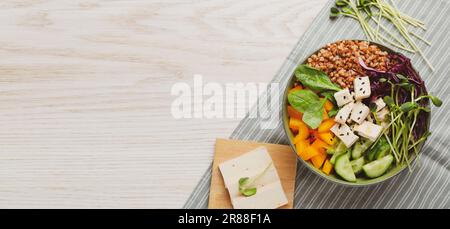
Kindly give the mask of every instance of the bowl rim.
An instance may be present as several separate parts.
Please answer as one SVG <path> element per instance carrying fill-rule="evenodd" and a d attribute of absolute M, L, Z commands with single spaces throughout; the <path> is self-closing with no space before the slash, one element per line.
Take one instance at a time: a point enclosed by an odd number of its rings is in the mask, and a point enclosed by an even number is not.
<path fill-rule="evenodd" d="M 381 183 L 391 179 L 397 176 L 406 170 L 406 168 L 409 166 L 405 164 L 394 168 L 395 171 L 390 175 L 389 173 L 377 178 L 365 180 L 365 183 L 354 183 L 350 182 L 337 178 L 331 177 L 325 174 L 320 170 L 316 168 L 311 164 L 301 158 L 297 153 L 297 151 L 291 135 L 293 135 L 289 127 L 287 110 L 288 102 L 287 98 L 292 85 L 295 81 L 295 70 L 298 67 L 295 67 L 294 71 L 287 82 L 284 92 L 282 106 L 282 119 L 284 132 L 289 142 L 290 147 L 291 147 L 296 155 L 298 160 L 312 172 L 316 175 L 326 180 L 342 186 L 353 187 L 362 187 L 373 186 Z M 363 41 L 368 42 L 371 44 L 379 46 L 382 50 L 386 51 L 391 54 L 394 53 L 399 53 L 392 49 L 376 42 L 366 40 L 358 39 L 342 39 L 330 43 L 335 43 L 345 41 Z M 318 53 L 322 49 L 327 45 L 325 44 L 309 55 L 302 61 L 297 64 L 297 66 L 301 64 L 306 64 L 307 60 L 313 55 Z M 426 143 L 428 139 L 421 144 L 419 148 L 418 155 L 422 154 L 423 147 Z M 431 111 L 428 116 L 427 124 L 428 130 L 430 129 L 431 117 Z M 411 166 L 414 166 L 417 157 L 414 154 L 412 157 Z"/>

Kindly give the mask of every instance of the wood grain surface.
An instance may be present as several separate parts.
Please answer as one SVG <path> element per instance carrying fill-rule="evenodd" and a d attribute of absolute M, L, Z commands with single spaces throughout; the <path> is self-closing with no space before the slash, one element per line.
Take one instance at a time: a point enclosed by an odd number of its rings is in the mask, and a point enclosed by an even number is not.
<path fill-rule="evenodd" d="M 231 209 L 233 208 L 229 194 L 225 186 L 223 178 L 219 169 L 219 165 L 227 161 L 238 157 L 259 147 L 265 147 L 270 155 L 278 174 L 285 193 L 289 203 L 279 209 L 292 209 L 293 207 L 296 170 L 297 166 L 297 157 L 290 146 L 285 145 L 267 144 L 263 144 L 255 142 L 220 139 L 217 139 L 215 146 L 215 151 L 212 171 L 211 184 L 208 207 L 211 209 Z"/>
<path fill-rule="evenodd" d="M 193 74 L 202 74 L 206 82 L 268 82 L 276 72 L 295 43 L 327 0 L 129 0 L 1 0 L 0 6 L 0 208 L 180 208 L 212 161 L 215 138 L 227 138 L 240 119 L 195 119 L 175 120 L 170 114 L 170 105 L 174 98 L 169 91 L 175 82 L 192 82 Z"/>

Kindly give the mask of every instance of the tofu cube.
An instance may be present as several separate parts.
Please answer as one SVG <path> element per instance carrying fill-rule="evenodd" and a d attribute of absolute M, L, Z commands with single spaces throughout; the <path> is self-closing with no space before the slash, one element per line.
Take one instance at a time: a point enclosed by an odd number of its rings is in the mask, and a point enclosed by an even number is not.
<path fill-rule="evenodd" d="M 279 177 L 270 155 L 265 147 L 260 147 L 253 150 L 238 157 L 225 162 L 219 165 L 219 169 L 222 175 L 224 181 L 225 187 L 228 191 L 232 204 L 235 209 L 272 209 L 280 207 L 287 204 L 288 200 L 285 194 Z M 253 185 L 257 188 L 257 192 L 255 195 L 248 197 L 243 196 L 239 191 L 239 179 L 243 177 L 248 177 L 251 179 L 255 179 Z M 265 173 L 262 172 L 267 169 Z"/>
<path fill-rule="evenodd" d="M 358 100 L 362 100 L 370 97 L 371 95 L 371 89 L 369 77 L 359 77 L 354 80 L 355 99 Z"/>
<path fill-rule="evenodd" d="M 376 116 L 377 114 L 377 119 L 381 121 L 385 121 L 389 114 L 389 110 L 387 107 L 385 108 L 378 112 L 377 112 Z"/>
<path fill-rule="evenodd" d="M 335 118 L 336 123 L 345 124 L 348 119 L 349 118 L 351 113 L 354 106 L 354 104 L 353 102 L 346 105 L 342 108 L 340 109 Z"/>
<path fill-rule="evenodd" d="M 354 130 L 362 137 L 366 138 L 374 142 L 376 141 L 382 132 L 383 131 L 383 127 L 372 123 L 370 122 L 365 121 L 365 122 L 358 126 L 356 126 Z"/>
<path fill-rule="evenodd" d="M 361 102 L 357 102 L 353 107 L 350 119 L 355 122 L 359 124 L 363 123 L 367 117 L 370 113 L 370 109 L 366 105 Z"/>
<path fill-rule="evenodd" d="M 354 101 L 352 96 L 348 88 L 343 90 L 342 90 L 334 94 L 334 96 L 339 107 L 341 107 L 345 105 Z"/>
<path fill-rule="evenodd" d="M 331 132 L 332 132 L 345 144 L 347 148 L 349 148 L 354 144 L 355 144 L 359 137 L 356 135 L 354 133 L 351 129 L 347 124 L 336 124 L 331 128 Z"/>
<path fill-rule="evenodd" d="M 378 112 L 382 110 L 382 109 L 386 107 L 386 103 L 384 102 L 383 98 L 379 98 L 379 99 L 375 101 L 376 107 L 377 105 L 377 109 L 376 111 Z"/>

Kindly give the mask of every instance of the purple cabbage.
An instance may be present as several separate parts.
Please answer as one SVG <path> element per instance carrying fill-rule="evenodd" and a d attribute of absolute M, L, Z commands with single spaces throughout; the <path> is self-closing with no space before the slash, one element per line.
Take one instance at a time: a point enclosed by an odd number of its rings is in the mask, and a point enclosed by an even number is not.
<path fill-rule="evenodd" d="M 424 81 L 413 67 L 409 58 L 399 53 L 393 53 L 388 56 L 391 61 L 391 63 L 387 71 L 380 71 L 367 66 L 362 59 L 358 60 L 361 66 L 366 72 L 366 74 L 370 77 L 371 83 L 372 95 L 371 100 L 374 101 L 379 98 L 383 98 L 385 96 L 390 96 L 391 92 L 391 83 L 379 81 L 383 78 L 393 83 L 397 84 L 401 83 L 401 79 L 399 78 L 399 74 L 407 78 L 408 81 L 415 86 L 415 98 L 424 95 L 428 95 Z M 416 140 L 422 137 L 428 131 L 428 123 L 429 113 L 421 111 L 419 115 L 415 126 L 413 132 L 414 137 Z M 400 87 L 396 87 L 396 90 L 399 90 L 399 101 L 397 101 L 399 106 L 411 100 L 411 92 L 404 88 Z M 429 99 L 425 99 L 420 102 L 421 107 L 429 107 Z"/>

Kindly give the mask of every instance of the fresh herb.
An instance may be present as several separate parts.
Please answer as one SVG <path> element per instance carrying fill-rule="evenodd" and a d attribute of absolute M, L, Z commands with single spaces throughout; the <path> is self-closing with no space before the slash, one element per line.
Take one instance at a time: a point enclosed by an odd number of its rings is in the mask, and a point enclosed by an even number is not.
<path fill-rule="evenodd" d="M 334 107 L 337 107 L 337 103 L 334 96 L 335 92 L 333 91 L 327 91 L 320 93 L 320 95 L 328 100 L 332 103 L 333 103 Z"/>
<path fill-rule="evenodd" d="M 257 188 L 253 186 L 256 182 L 268 172 L 272 164 L 272 162 L 270 162 L 267 167 L 263 170 L 263 172 L 258 175 L 253 179 L 251 179 L 248 177 L 244 177 L 239 179 L 238 184 L 239 182 L 239 192 L 246 197 L 249 197 L 255 195 L 257 192 Z"/>
<path fill-rule="evenodd" d="M 368 161 L 372 161 L 380 159 L 385 156 L 390 149 L 390 146 L 386 137 L 384 136 L 383 136 L 371 147 L 370 151 L 367 152 L 366 157 Z"/>
<path fill-rule="evenodd" d="M 340 87 L 332 83 L 332 82 L 325 72 L 318 70 L 307 65 L 301 65 L 296 69 L 295 74 L 297 78 L 304 86 L 308 88 L 319 92 L 330 91 L 340 91 L 341 89 Z"/>
<path fill-rule="evenodd" d="M 328 112 L 328 116 L 331 117 L 335 117 L 338 113 L 339 111 L 337 107 L 335 107 L 337 106 L 333 107 L 333 109 Z"/>
<path fill-rule="evenodd" d="M 321 105 L 311 107 L 311 108 L 306 110 L 303 114 L 303 120 L 305 123 L 306 124 L 313 129 L 317 129 L 319 127 L 323 120 L 323 114 L 324 110 L 323 107 L 326 101 L 327 100 L 321 100 L 323 101 L 319 104 Z"/>
<path fill-rule="evenodd" d="M 414 32 L 408 27 L 419 28 L 425 31 L 426 30 L 425 23 L 406 14 L 398 10 L 394 0 L 336 0 L 335 5 L 330 10 L 330 18 L 338 18 L 340 15 L 354 19 L 358 21 L 364 33 L 368 40 L 388 44 L 400 49 L 413 53 L 419 53 L 433 72 L 434 68 L 430 62 L 425 56 L 414 40 L 413 37 L 423 42 L 428 45 L 431 45 L 431 43 L 419 35 Z M 400 38 L 391 31 L 382 21 L 388 21 L 398 32 L 402 38 Z M 379 32 L 382 30 L 385 32 L 386 36 Z"/>
<path fill-rule="evenodd" d="M 320 124 L 323 120 L 323 107 L 326 101 L 325 99 L 321 100 L 318 95 L 313 92 L 309 90 L 299 90 L 297 91 L 292 91 L 288 96 L 288 100 L 292 107 L 298 111 L 303 113 L 303 119 L 302 117 L 303 122 L 313 129 L 318 128 Z"/>
<path fill-rule="evenodd" d="M 372 100 L 382 96 L 390 111 L 390 116 L 388 122 L 385 126 L 383 133 L 378 141 L 385 138 L 396 160 L 396 164 L 406 164 L 411 168 L 412 155 L 418 156 L 419 148 L 426 140 L 430 136 L 428 123 L 430 108 L 429 109 L 430 101 L 437 107 L 442 106 L 442 101 L 438 98 L 428 93 L 424 82 L 411 65 L 411 60 L 403 55 L 397 53 L 395 54 L 390 54 L 389 58 L 395 62 L 388 71 L 384 72 L 369 68 L 360 60 L 361 65 L 371 79 L 372 85 Z M 375 148 L 375 145 L 370 148 Z"/>
<path fill-rule="evenodd" d="M 303 113 L 305 112 L 313 106 L 318 105 L 316 104 L 320 103 L 320 99 L 318 95 L 313 92 L 309 90 L 296 90 L 289 93 L 288 98 L 289 103 L 297 110 Z"/>
<path fill-rule="evenodd" d="M 257 193 L 257 189 L 256 187 L 250 188 L 244 188 L 249 185 L 248 184 L 250 179 L 247 177 L 243 178 L 240 178 L 239 181 L 239 192 L 245 196 L 248 197 L 255 195 Z"/>

